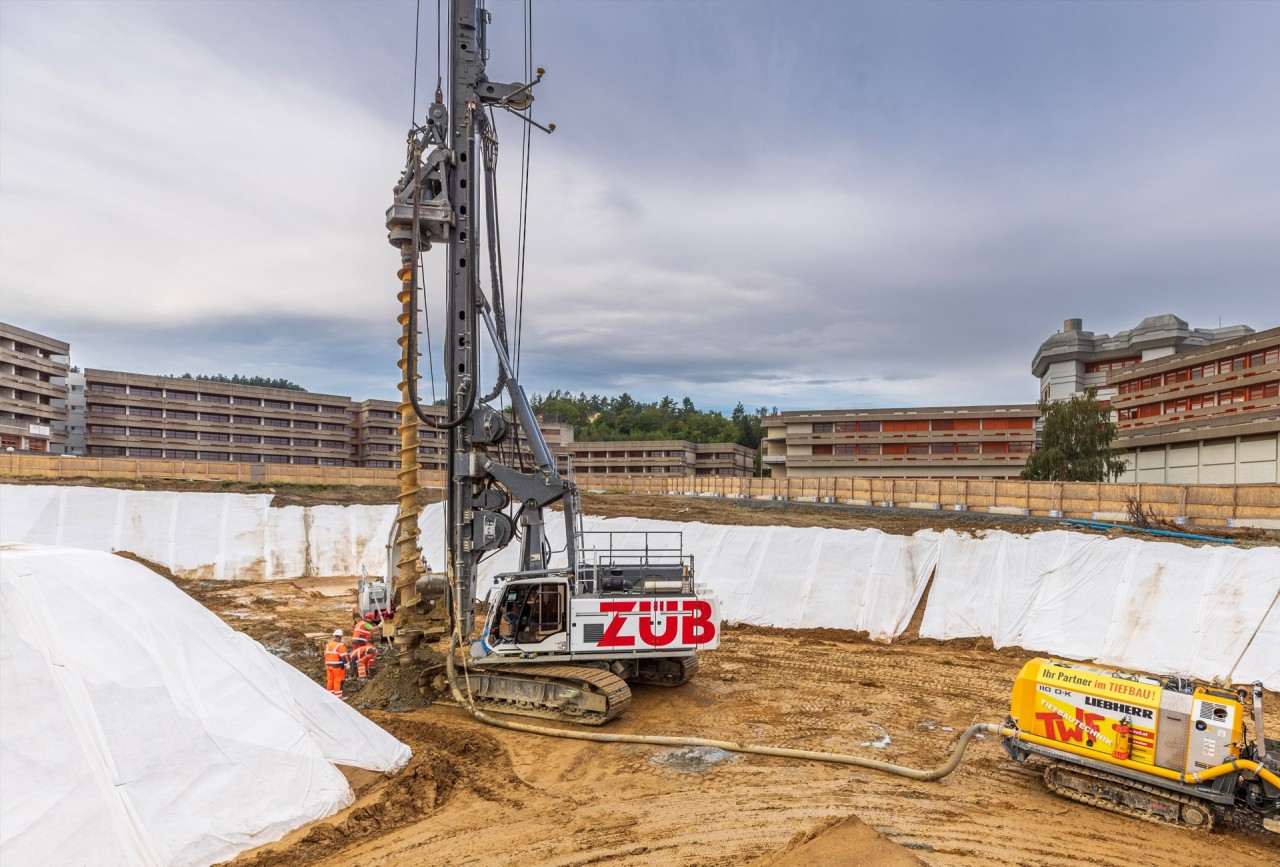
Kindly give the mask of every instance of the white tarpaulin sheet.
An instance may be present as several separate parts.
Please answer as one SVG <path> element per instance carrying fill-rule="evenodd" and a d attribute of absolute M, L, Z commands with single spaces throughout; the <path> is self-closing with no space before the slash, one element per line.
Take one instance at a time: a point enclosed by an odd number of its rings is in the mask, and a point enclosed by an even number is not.
<path fill-rule="evenodd" d="M 903 538 L 872 530 L 723 526 L 646 520 L 585 518 L 586 531 L 680 531 L 686 552 L 695 555 L 699 582 L 718 596 L 725 620 L 784 627 L 829 627 L 865 631 L 878 638 L 896 637 L 906 627 L 935 564 L 937 573 L 924 616 L 922 635 L 935 638 L 990 636 L 998 646 L 1014 646 L 1155 672 L 1264 681 L 1271 689 L 1280 689 L 1280 572 L 1280 548 L 1206 548 L 1058 531 L 1023 537 L 995 531 L 978 538 L 926 532 Z M 0 486 L 0 541 L 45 543 L 134 552 L 186 576 L 250 580 L 385 572 L 385 540 L 394 519 L 395 506 L 333 506 L 269 508 L 270 495 L 145 492 L 49 486 Z M 438 503 L 423 510 L 421 543 L 429 564 L 443 567 L 443 509 Z M 482 562 L 477 592 L 483 598 L 493 575 L 517 568 L 518 547 L 515 543 Z M 547 536 L 553 548 L 563 549 L 564 528 L 560 513 L 547 513 Z"/>
<path fill-rule="evenodd" d="M 106 551 L 126 551 L 166 567 L 182 577 L 249 580 L 357 575 L 363 565 L 372 575 L 381 573 L 385 559 L 385 542 L 395 516 L 395 506 L 323 506 L 270 508 L 272 495 L 135 491 L 85 487 L 0 485 L 0 542 L 58 545 Z"/>
<path fill-rule="evenodd" d="M 1241 682 L 1262 679 L 1272 690 L 1280 687 L 1280 547 L 1264 547 L 1240 550 L 1224 546 L 1202 547 L 1057 531 L 1021 536 L 996 531 L 974 540 L 947 530 L 941 537 L 937 572 L 922 621 L 921 636 L 943 640 L 976 636 L 990 636 L 997 647 L 1018 646 L 1073 658 L 1160 673 L 1176 673 Z"/>
<path fill-rule="evenodd" d="M 95 551 L 29 546 L 0 546 L 0 860 L 7 864 L 195 865 L 223 860 L 349 805 L 354 796 L 335 762 L 387 773 L 409 761 L 409 749 L 248 637 L 233 630 L 169 582 L 137 563 Z"/>
<path fill-rule="evenodd" d="M 871 530 L 710 525 L 631 518 L 608 519 L 585 516 L 582 524 L 588 544 L 608 545 L 602 534 L 611 533 L 614 548 L 644 544 L 637 540 L 629 541 L 626 534 L 648 532 L 650 546 L 680 546 L 694 557 L 698 585 L 716 594 L 723 620 L 780 627 L 826 627 L 868 632 L 876 640 L 900 635 L 914 611 L 936 561 L 937 543 L 935 533 L 921 533 L 914 537 L 897 536 Z M 438 569 L 443 563 L 443 507 L 435 503 L 423 512 L 421 543 L 428 562 Z M 483 600 L 494 575 L 518 568 L 518 545 L 512 545 L 482 563 L 476 595 Z M 560 514 L 548 514 L 547 538 L 554 551 L 562 550 L 566 533 Z M 551 562 L 565 562 L 562 554 Z"/>

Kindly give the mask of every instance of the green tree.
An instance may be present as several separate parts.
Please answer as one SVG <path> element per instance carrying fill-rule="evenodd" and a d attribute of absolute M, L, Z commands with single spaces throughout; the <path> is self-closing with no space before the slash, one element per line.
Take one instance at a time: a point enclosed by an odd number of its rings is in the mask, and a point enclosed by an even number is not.
<path fill-rule="evenodd" d="M 1021 477 L 1028 480 L 1098 482 L 1114 479 L 1124 472 L 1126 463 L 1111 445 L 1117 433 L 1117 426 L 1110 419 L 1110 410 L 1098 404 L 1095 389 L 1083 395 L 1077 395 L 1068 400 L 1051 403 L 1043 400 L 1039 406 L 1043 423 L 1042 446 L 1029 456 Z"/>

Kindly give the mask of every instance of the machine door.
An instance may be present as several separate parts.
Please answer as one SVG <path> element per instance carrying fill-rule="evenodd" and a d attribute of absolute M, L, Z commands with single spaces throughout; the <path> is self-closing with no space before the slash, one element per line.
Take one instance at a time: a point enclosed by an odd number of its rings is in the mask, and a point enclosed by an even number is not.
<path fill-rule="evenodd" d="M 494 650 L 525 653 L 561 651 L 567 650 L 567 635 L 568 587 L 566 581 L 547 581 L 511 582 L 505 586 L 490 619 L 487 640 Z"/>

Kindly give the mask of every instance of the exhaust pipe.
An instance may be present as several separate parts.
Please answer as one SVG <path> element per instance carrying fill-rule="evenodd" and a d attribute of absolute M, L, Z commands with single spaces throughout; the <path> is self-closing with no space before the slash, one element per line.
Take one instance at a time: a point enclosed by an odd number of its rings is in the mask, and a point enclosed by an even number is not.
<path fill-rule="evenodd" d="M 1253 708 L 1255 731 L 1255 746 L 1257 759 L 1261 761 L 1266 757 L 1267 753 L 1262 703 L 1263 687 L 1259 680 L 1252 683 Z"/>

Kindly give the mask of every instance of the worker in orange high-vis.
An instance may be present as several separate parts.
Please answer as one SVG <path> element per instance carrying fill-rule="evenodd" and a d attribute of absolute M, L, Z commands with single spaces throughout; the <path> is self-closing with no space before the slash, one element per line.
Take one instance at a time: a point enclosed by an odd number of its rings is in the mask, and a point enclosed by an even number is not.
<path fill-rule="evenodd" d="M 357 677 L 362 680 L 366 679 L 371 672 L 372 666 L 378 654 L 372 640 L 374 626 L 356 610 L 354 620 L 351 659 L 355 665 Z"/>
<path fill-rule="evenodd" d="M 343 698 L 343 682 L 345 678 L 349 657 L 347 649 L 342 640 L 343 633 L 341 629 L 334 630 L 332 639 L 326 646 L 324 655 L 327 679 L 327 689 L 338 698 Z"/>

